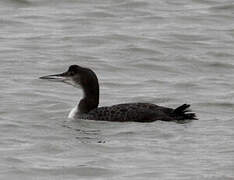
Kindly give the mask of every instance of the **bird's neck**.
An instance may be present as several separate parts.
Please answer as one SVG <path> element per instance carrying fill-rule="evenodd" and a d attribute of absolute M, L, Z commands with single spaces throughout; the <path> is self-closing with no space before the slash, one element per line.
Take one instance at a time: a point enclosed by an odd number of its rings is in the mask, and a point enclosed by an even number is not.
<path fill-rule="evenodd" d="M 79 113 L 84 114 L 82 113 L 87 113 L 92 110 L 98 107 L 98 101 L 92 98 L 92 99 L 87 98 L 89 97 L 84 97 L 86 98 L 81 99 L 78 106 L 79 112 Z"/>
<path fill-rule="evenodd" d="M 92 87 L 92 86 L 90 87 L 82 88 L 84 92 L 84 96 L 80 101 L 78 106 L 78 110 L 80 114 L 87 113 L 92 110 L 98 107 L 99 101 L 99 88 L 98 84 L 96 85 Z"/>

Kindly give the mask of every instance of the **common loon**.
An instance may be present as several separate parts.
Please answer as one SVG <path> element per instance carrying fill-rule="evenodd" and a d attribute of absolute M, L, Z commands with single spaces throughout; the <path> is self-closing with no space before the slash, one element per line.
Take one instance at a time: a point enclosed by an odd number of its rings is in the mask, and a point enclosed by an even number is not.
<path fill-rule="evenodd" d="M 63 82 L 71 85 L 77 87 L 81 87 L 84 93 L 84 97 L 80 101 L 78 105 L 70 112 L 69 117 L 72 118 L 95 120 L 104 121 L 116 121 L 123 122 L 127 121 L 144 122 L 152 122 L 158 120 L 167 121 L 190 120 L 196 120 L 196 115 L 189 110 L 190 105 L 184 104 L 180 106 L 175 109 L 164 107 L 149 103 L 131 103 L 119 104 L 111 106 L 103 107 L 98 107 L 99 101 L 99 86 L 98 79 L 96 75 L 92 70 L 88 68 L 75 65 L 71 65 L 67 71 L 61 74 L 50 75 L 46 76 L 40 77 L 40 79 L 45 79 L 58 82 Z"/>

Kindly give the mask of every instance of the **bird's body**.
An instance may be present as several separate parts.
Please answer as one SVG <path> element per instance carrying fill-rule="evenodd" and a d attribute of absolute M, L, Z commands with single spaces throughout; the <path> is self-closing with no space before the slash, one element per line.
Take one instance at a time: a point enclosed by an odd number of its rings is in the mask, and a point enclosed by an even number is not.
<path fill-rule="evenodd" d="M 102 107 L 96 108 L 86 113 L 81 114 L 77 113 L 75 118 L 85 119 L 89 119 L 103 121 L 116 121 L 123 122 L 127 121 L 144 122 L 152 122 L 158 120 L 168 121 L 172 121 L 179 118 L 180 120 L 189 118 L 191 117 L 187 115 L 184 115 L 184 110 L 179 113 L 175 113 L 174 109 L 155 105 L 156 104 L 144 103 L 126 103 L 124 104 L 119 104 L 111 106 Z M 187 109 L 190 105 L 184 105 L 184 109 L 183 110 Z"/>
<path fill-rule="evenodd" d="M 168 121 L 174 121 L 190 119 L 196 119 L 195 113 L 190 112 L 189 107 L 191 105 L 184 104 L 175 109 L 164 107 L 149 103 L 131 103 L 119 104 L 111 106 L 102 107 L 98 107 L 99 101 L 99 85 L 97 77 L 95 73 L 90 69 L 75 65 L 72 65 L 67 72 L 60 74 L 41 77 L 41 79 L 48 79 L 48 80 L 64 82 L 72 85 L 76 87 L 79 85 L 83 90 L 84 94 L 84 97 L 79 103 L 71 112 L 69 115 L 70 118 L 74 118 L 94 120 L 105 121 L 113 121 L 124 122 L 128 121 L 143 122 L 152 122 L 157 120 Z"/>

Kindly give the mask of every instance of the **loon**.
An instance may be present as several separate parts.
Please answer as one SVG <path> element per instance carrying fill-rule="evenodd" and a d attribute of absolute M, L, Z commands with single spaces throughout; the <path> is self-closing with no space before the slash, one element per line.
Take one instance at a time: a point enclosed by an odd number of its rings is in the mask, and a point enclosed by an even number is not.
<path fill-rule="evenodd" d="M 84 97 L 80 101 L 78 105 L 71 111 L 68 117 L 75 119 L 83 119 L 103 121 L 113 121 L 124 122 L 128 121 L 143 122 L 152 122 L 157 120 L 166 121 L 197 120 L 195 113 L 191 112 L 188 104 L 184 104 L 174 109 L 156 105 L 149 103 L 126 103 L 103 107 L 98 107 L 99 101 L 99 86 L 98 79 L 96 75 L 92 70 L 88 68 L 75 65 L 71 65 L 67 71 L 63 73 L 59 74 L 43 76 L 39 78 L 57 82 L 63 82 L 71 85 L 75 87 L 81 87 L 83 91 Z"/>

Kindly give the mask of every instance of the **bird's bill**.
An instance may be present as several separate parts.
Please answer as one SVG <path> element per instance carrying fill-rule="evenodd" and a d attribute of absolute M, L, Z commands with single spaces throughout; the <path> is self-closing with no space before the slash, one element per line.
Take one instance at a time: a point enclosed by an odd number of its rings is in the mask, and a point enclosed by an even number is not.
<path fill-rule="evenodd" d="M 40 79 L 45 79 L 51 81 L 59 82 L 63 82 L 67 80 L 69 78 L 64 74 L 66 73 L 62 73 L 62 74 L 49 75 L 40 77 Z"/>

